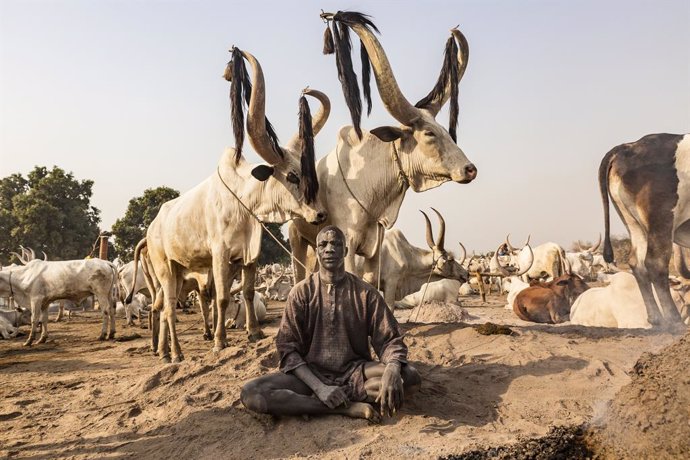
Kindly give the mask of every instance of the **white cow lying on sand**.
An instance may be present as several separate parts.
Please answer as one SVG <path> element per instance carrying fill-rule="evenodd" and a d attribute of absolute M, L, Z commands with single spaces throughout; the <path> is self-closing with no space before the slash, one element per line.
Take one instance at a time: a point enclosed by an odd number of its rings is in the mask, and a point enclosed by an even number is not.
<path fill-rule="evenodd" d="M 625 328 L 652 328 L 648 320 L 647 311 L 635 277 L 631 274 L 626 272 L 620 272 L 613 275 L 608 286 L 590 289 L 579 296 L 572 305 L 570 316 L 570 324 L 598 327 Z M 686 308 L 684 322 L 688 321 Z"/>
<path fill-rule="evenodd" d="M 238 311 L 236 315 L 227 319 L 225 323 L 226 328 L 235 328 L 240 329 L 244 328 L 246 314 L 245 309 L 244 298 L 239 295 L 234 295 L 235 302 L 238 306 Z M 259 323 L 263 322 L 266 316 L 266 307 L 263 296 L 260 292 L 255 292 L 254 301 L 254 310 Z"/>
<path fill-rule="evenodd" d="M 457 304 L 458 294 L 463 282 L 453 279 L 443 279 L 423 284 L 419 291 L 408 295 L 399 301 L 395 301 L 395 307 L 405 309 L 413 308 L 419 305 L 422 295 L 425 302 L 430 301 L 437 301 Z"/>
<path fill-rule="evenodd" d="M 18 308 L 11 310 L 0 310 L 0 337 L 7 339 L 16 337 L 17 334 L 21 325 L 31 325 L 31 314 L 30 310 L 18 307 Z"/>

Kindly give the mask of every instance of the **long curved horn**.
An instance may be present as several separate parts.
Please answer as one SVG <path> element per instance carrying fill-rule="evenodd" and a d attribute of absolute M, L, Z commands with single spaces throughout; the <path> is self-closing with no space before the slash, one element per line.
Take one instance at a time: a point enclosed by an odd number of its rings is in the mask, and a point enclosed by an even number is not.
<path fill-rule="evenodd" d="M 499 271 L 505 276 L 509 276 L 510 274 L 509 272 L 501 262 L 498 256 L 499 251 L 503 245 L 504 244 L 500 244 L 495 251 L 492 260 L 495 260 L 496 264 L 495 264 L 498 268 Z"/>
<path fill-rule="evenodd" d="M 398 85 L 385 52 L 379 41 L 373 34 L 368 27 L 358 22 L 350 21 L 340 12 L 333 16 L 333 20 L 340 21 L 350 27 L 360 38 L 368 53 L 372 68 L 373 68 L 380 96 L 384 105 L 389 113 L 402 124 L 410 127 L 421 115 L 418 109 L 411 104 L 403 95 Z"/>
<path fill-rule="evenodd" d="M 40 251 L 42 252 L 44 257 L 43 258 L 44 261 L 48 261 L 48 257 L 46 253 L 44 252 L 46 251 Z"/>
<path fill-rule="evenodd" d="M 436 245 L 440 251 L 445 251 L 444 245 L 445 241 L 445 232 L 446 228 L 445 221 L 441 214 L 435 209 L 432 206 L 431 209 L 437 214 L 439 221 L 440 226 L 437 239 Z"/>
<path fill-rule="evenodd" d="M 247 132 L 250 143 L 258 155 L 271 165 L 275 165 L 283 161 L 283 158 L 274 150 L 274 146 L 270 141 L 266 128 L 265 107 L 265 82 L 263 72 L 259 63 L 253 55 L 246 51 L 242 51 L 242 55 L 248 60 L 253 69 L 253 83 L 247 117 Z"/>
<path fill-rule="evenodd" d="M 28 248 L 31 254 L 31 260 L 32 260 L 36 259 L 36 255 L 33 249 L 32 248 Z"/>
<path fill-rule="evenodd" d="M 321 106 L 316 114 L 312 118 L 312 129 L 313 135 L 315 138 L 327 121 L 329 117 L 331 109 L 331 105 L 330 100 L 326 94 L 320 91 L 308 87 L 304 89 L 303 94 L 311 96 L 317 99 L 321 104 Z M 299 133 L 296 133 L 287 144 L 289 149 L 297 149 L 299 145 Z"/>
<path fill-rule="evenodd" d="M 18 258 L 18 259 L 22 265 L 27 265 L 25 264 L 29 261 L 26 260 L 21 256 L 17 253 L 15 252 L 10 252 L 10 254 L 11 254 Z"/>
<path fill-rule="evenodd" d="M 505 243 L 508 247 L 508 248 L 511 252 L 511 253 L 515 251 L 515 249 L 511 244 L 509 240 L 509 235 L 511 234 L 507 234 Z M 499 247 L 500 249 L 500 246 Z"/>
<path fill-rule="evenodd" d="M 528 234 L 528 236 L 524 245 L 522 246 L 524 247 L 528 246 L 530 242 L 531 236 L 531 234 Z"/>
<path fill-rule="evenodd" d="M 429 219 L 425 212 L 420 210 L 424 217 L 426 222 L 426 238 L 429 248 L 433 250 L 435 246 L 433 240 L 431 224 Z"/>
<path fill-rule="evenodd" d="M 429 93 L 429 95 L 417 103 L 416 106 L 427 110 L 435 117 L 451 96 L 451 87 L 452 83 L 450 78 L 447 78 L 446 84 L 443 92 L 437 94 L 436 87 Z M 466 38 L 462 32 L 456 28 L 452 28 L 450 32 L 458 44 L 457 61 L 458 59 L 458 70 L 457 83 L 463 78 L 469 59 L 469 46 Z M 443 74 L 444 68 L 439 79 L 443 78 Z"/>
<path fill-rule="evenodd" d="M 520 276 L 524 275 L 530 269 L 533 264 L 534 260 L 534 255 L 531 246 L 530 247 L 528 243 L 524 246 L 529 249 L 529 262 L 526 267 L 521 267 L 521 270 L 517 273 L 514 275 L 519 277 Z"/>
<path fill-rule="evenodd" d="M 602 240 L 601 233 L 599 233 L 599 237 L 597 243 L 593 246 L 590 248 L 585 251 L 587 252 L 594 253 L 599 247 L 601 244 Z"/>
<path fill-rule="evenodd" d="M 461 265 L 465 262 L 467 256 L 467 252 L 465 247 L 464 246 L 460 241 L 459 244 L 462 250 L 462 258 L 459 262 L 460 266 Z"/>
<path fill-rule="evenodd" d="M 19 246 L 22 254 L 22 257 L 20 258 L 27 260 L 27 261 L 30 260 L 30 254 L 27 249 L 21 245 Z"/>

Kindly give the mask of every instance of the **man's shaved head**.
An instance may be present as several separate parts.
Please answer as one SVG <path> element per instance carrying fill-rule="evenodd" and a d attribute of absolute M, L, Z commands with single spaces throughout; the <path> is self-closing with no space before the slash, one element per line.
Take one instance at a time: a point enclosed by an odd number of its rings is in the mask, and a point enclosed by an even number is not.
<path fill-rule="evenodd" d="M 328 232 L 333 232 L 343 241 L 345 240 L 345 236 L 343 231 L 338 227 L 334 225 L 328 225 L 319 231 L 316 238 L 317 242 L 321 239 L 321 237 L 327 233 Z"/>

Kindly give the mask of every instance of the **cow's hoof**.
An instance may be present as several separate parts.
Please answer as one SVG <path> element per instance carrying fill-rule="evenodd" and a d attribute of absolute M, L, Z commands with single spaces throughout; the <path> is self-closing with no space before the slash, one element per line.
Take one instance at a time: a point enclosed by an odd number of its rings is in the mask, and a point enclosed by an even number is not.
<path fill-rule="evenodd" d="M 23 346 L 28 347 L 32 346 L 32 341 L 30 340 L 28 340 L 23 343 Z"/>
<path fill-rule="evenodd" d="M 213 340 L 213 335 L 209 332 L 207 332 L 203 334 L 203 338 L 208 341 Z"/>
<path fill-rule="evenodd" d="M 184 356 L 182 355 L 177 356 L 172 358 L 172 363 L 180 363 L 184 360 Z"/>
<path fill-rule="evenodd" d="M 104 341 L 106 336 L 104 335 L 106 334 L 101 334 L 98 338 L 99 341 Z"/>
<path fill-rule="evenodd" d="M 162 356 L 160 359 L 163 363 L 167 364 L 171 363 L 171 359 L 170 356 L 164 355 L 166 356 Z"/>
<path fill-rule="evenodd" d="M 251 342 L 255 342 L 264 338 L 265 338 L 265 334 L 260 330 L 258 331 L 253 333 L 249 333 L 249 341 Z"/>
<path fill-rule="evenodd" d="M 113 340 L 115 337 L 115 332 L 112 332 L 107 336 L 108 340 Z"/>
<path fill-rule="evenodd" d="M 218 353 L 227 347 L 227 343 L 220 343 L 222 344 L 217 344 L 213 347 L 213 351 L 214 353 Z"/>
<path fill-rule="evenodd" d="M 44 343 L 46 342 L 46 338 L 44 337 L 40 337 L 37 341 L 36 343 L 39 344 Z"/>

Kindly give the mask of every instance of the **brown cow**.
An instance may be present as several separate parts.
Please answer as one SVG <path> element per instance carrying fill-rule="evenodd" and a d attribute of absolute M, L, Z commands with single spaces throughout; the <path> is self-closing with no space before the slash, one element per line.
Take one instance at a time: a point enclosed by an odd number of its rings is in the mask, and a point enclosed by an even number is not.
<path fill-rule="evenodd" d="M 514 301 L 514 312 L 522 320 L 540 323 L 560 323 L 568 320 L 573 301 L 583 292 L 590 288 L 579 275 L 567 274 L 556 278 L 549 282 L 533 282 L 530 286 L 519 293 Z"/>

